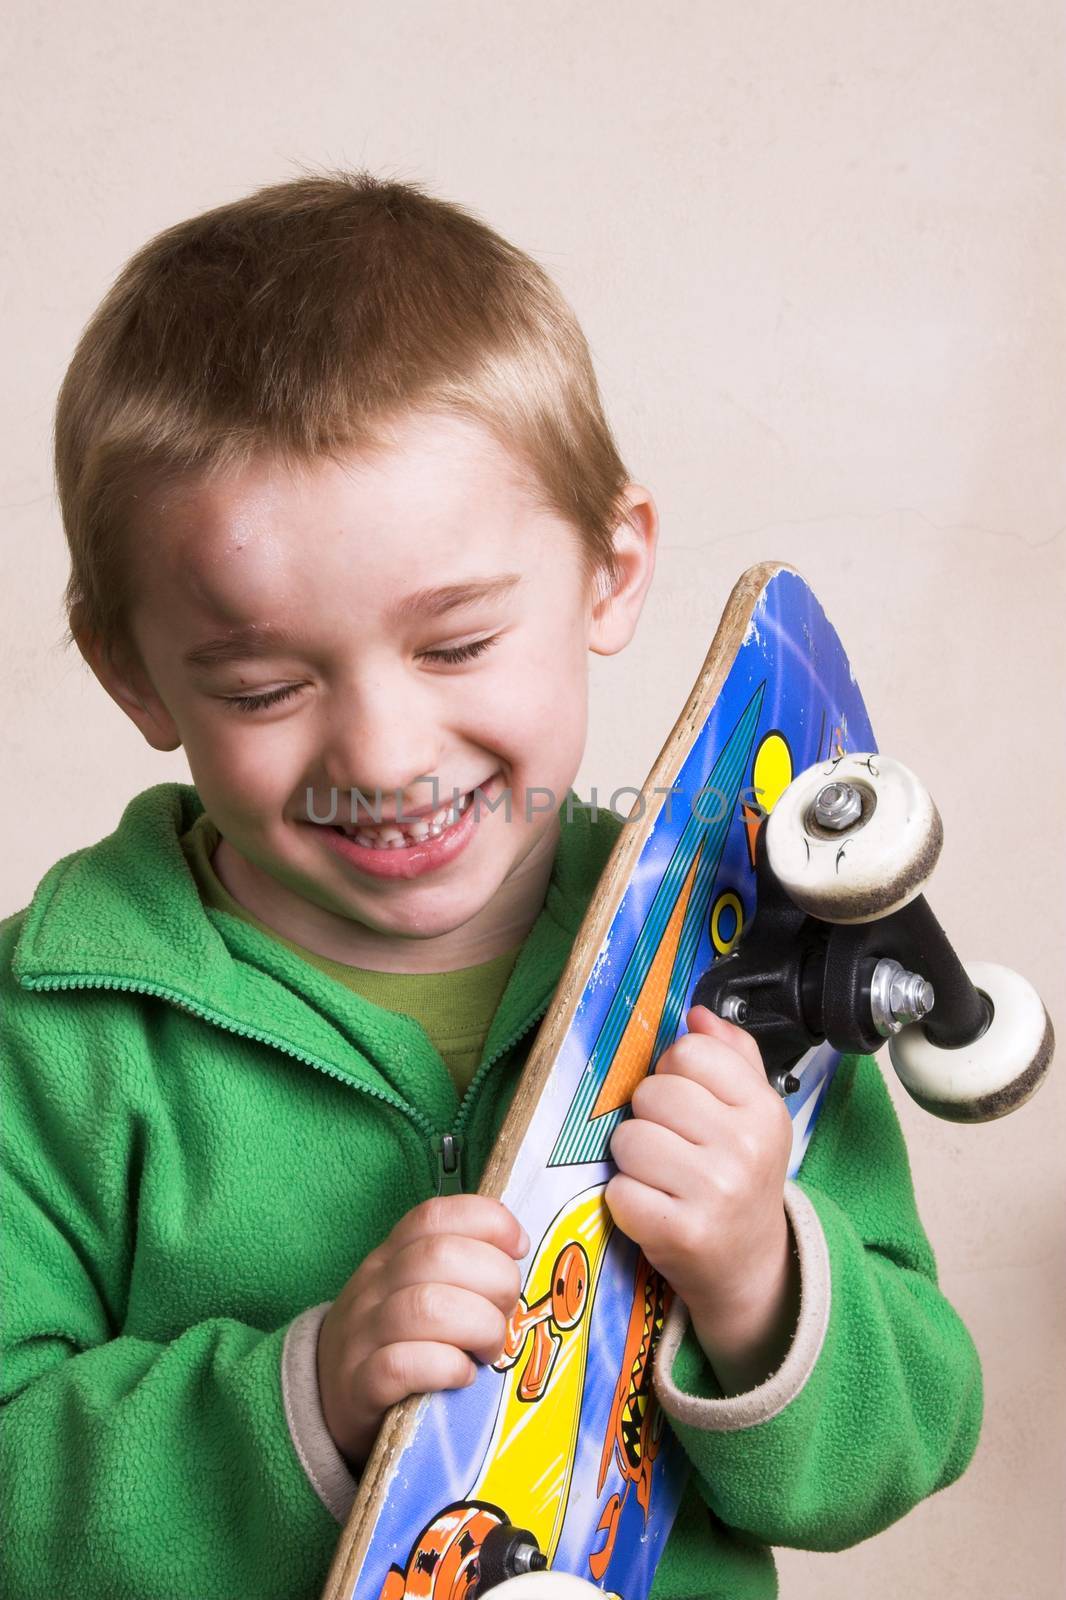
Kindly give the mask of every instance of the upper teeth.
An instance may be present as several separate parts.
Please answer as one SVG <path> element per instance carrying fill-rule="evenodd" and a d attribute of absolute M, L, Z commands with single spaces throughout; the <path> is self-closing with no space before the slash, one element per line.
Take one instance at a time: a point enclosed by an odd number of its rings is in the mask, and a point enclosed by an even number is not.
<path fill-rule="evenodd" d="M 455 822 L 468 806 L 471 795 L 465 793 L 457 802 L 450 801 L 429 816 L 420 817 L 404 823 L 386 822 L 379 824 L 336 823 L 346 835 L 364 846 L 375 848 L 401 848 L 411 843 L 422 843 L 428 838 L 435 838 L 448 826 Z"/>

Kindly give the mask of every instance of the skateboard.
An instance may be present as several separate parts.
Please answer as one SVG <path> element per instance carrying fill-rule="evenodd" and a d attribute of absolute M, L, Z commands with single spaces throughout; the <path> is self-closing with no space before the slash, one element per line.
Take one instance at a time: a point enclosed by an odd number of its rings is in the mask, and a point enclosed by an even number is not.
<path fill-rule="evenodd" d="M 645 1600 L 679 1503 L 687 1469 L 650 1385 L 655 1346 L 671 1302 L 671 1290 L 614 1224 L 603 1200 L 611 1138 L 639 1081 L 681 1031 L 688 1006 L 701 1002 L 751 1031 L 793 1121 L 790 1177 L 796 1174 L 843 1051 L 889 1048 L 908 1090 L 929 1109 L 962 1120 L 1003 1114 L 1036 1090 L 1051 1057 L 1051 1027 L 1036 993 L 1004 968 L 962 968 L 921 895 L 943 834 L 935 807 L 912 773 L 878 753 L 861 693 L 840 641 L 810 589 L 793 569 L 769 562 L 749 569 L 734 588 L 695 686 L 616 842 L 541 1027 L 481 1186 L 516 1214 L 532 1241 L 502 1354 L 466 1389 L 412 1398 L 389 1412 L 364 1473 L 322 1600 L 475 1600 L 502 1584 L 508 1600 L 600 1593 Z"/>

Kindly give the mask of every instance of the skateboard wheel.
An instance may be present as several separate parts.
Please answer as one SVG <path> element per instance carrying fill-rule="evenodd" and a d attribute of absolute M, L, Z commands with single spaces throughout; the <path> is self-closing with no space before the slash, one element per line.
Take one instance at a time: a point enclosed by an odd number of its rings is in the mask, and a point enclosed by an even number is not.
<path fill-rule="evenodd" d="M 807 914 L 831 923 L 854 924 L 874 921 L 903 907 L 920 894 L 936 864 L 943 838 L 941 818 L 926 788 L 910 770 L 893 759 L 874 754 L 852 754 L 805 770 L 782 792 L 766 824 L 769 865 L 792 901 Z"/>
<path fill-rule="evenodd" d="M 591 1600 L 594 1595 L 600 1600 L 604 1600 L 604 1591 L 592 1584 L 574 1575 L 561 1572 L 544 1571 L 533 1573 L 527 1573 L 505 1581 L 479 1595 L 479 1600 L 483 1600 L 490 1594 L 494 1600 Z"/>
<path fill-rule="evenodd" d="M 1024 978 L 1007 968 L 991 963 L 964 963 L 966 975 L 991 1006 L 992 1016 L 986 1031 L 970 1044 L 957 1048 L 940 1047 L 927 1039 L 920 1021 L 909 1025 L 889 1041 L 889 1052 L 894 1067 L 908 1093 L 929 1112 L 948 1120 L 963 1122 L 989 1121 L 1011 1112 L 1031 1097 L 1045 1077 L 1054 1049 L 1054 1030 L 1038 993 Z"/>

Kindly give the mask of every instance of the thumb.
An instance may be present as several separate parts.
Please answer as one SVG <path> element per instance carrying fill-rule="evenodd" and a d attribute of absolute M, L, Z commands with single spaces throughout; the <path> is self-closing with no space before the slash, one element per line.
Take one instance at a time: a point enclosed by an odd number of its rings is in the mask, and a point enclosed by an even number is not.
<path fill-rule="evenodd" d="M 720 1017 L 704 1005 L 694 1005 L 687 1011 L 686 1024 L 690 1032 L 698 1032 L 719 1040 L 740 1055 L 761 1074 L 765 1071 L 759 1048 L 754 1038 L 739 1026 Z"/>

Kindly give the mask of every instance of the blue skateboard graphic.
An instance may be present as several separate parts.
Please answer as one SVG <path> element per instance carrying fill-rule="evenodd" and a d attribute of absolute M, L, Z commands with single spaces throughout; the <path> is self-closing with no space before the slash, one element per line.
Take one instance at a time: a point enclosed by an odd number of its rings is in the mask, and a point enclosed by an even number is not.
<path fill-rule="evenodd" d="M 876 748 L 861 694 L 839 639 L 804 580 L 788 568 L 768 564 L 749 571 L 734 590 L 700 678 L 619 838 L 546 1017 L 483 1185 L 519 1218 L 532 1242 L 503 1354 L 466 1389 L 414 1399 L 391 1412 L 366 1470 L 325 1591 L 326 1600 L 473 1600 L 491 1557 L 520 1529 L 554 1570 L 574 1574 L 625 1600 L 645 1600 L 680 1501 L 687 1464 L 652 1393 L 654 1345 L 671 1301 L 669 1289 L 611 1220 L 602 1192 L 613 1171 L 608 1145 L 637 1084 L 681 1031 L 697 980 L 717 958 L 731 951 L 755 912 L 755 841 L 759 823 L 796 774 L 828 758 Z M 840 1056 L 822 1044 L 791 1069 L 799 1087 L 785 1099 L 794 1126 L 790 1176 L 798 1170 Z"/>

